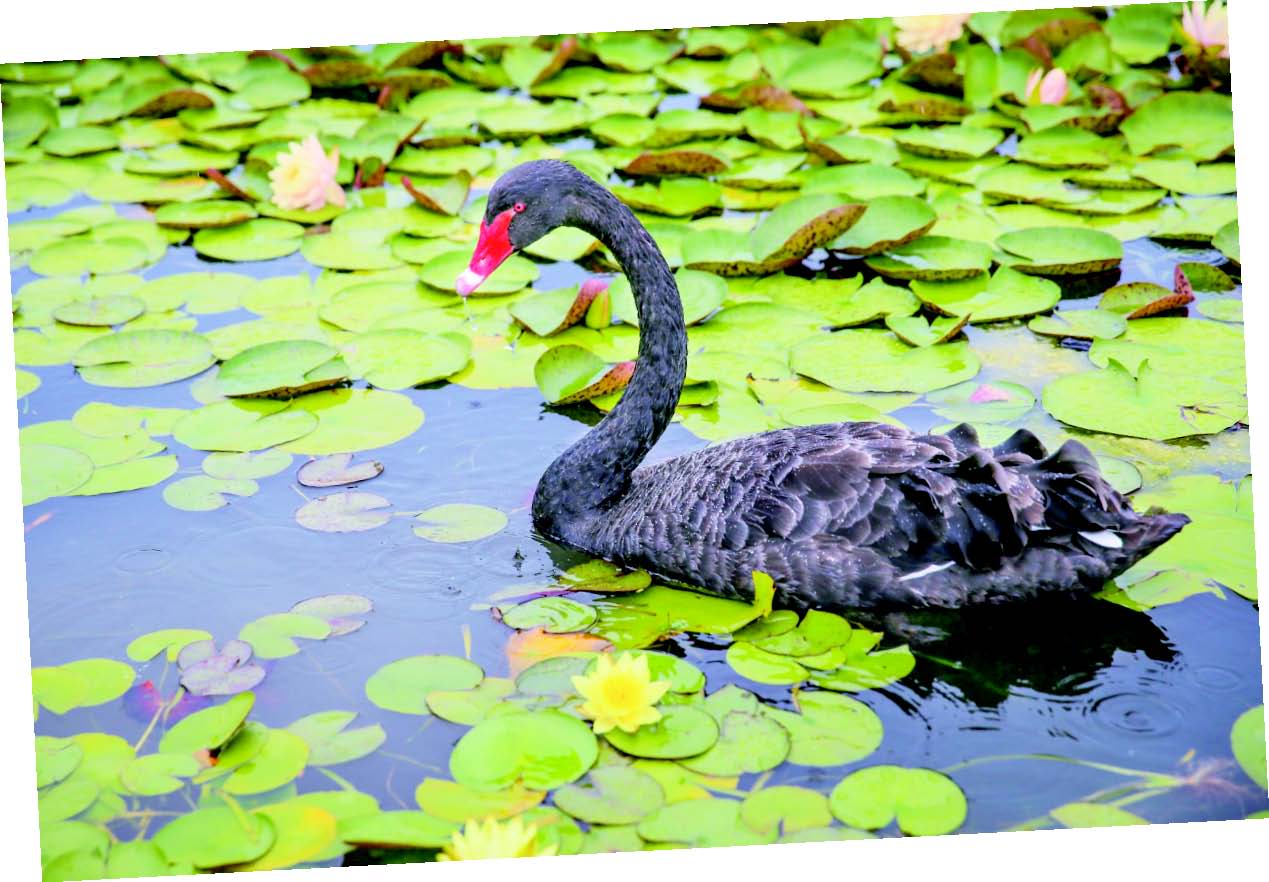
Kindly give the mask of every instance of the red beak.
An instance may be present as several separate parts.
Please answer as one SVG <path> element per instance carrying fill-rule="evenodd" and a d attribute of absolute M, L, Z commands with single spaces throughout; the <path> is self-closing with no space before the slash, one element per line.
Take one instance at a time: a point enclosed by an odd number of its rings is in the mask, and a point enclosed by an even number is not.
<path fill-rule="evenodd" d="M 481 222 L 479 238 L 468 269 L 458 276 L 455 285 L 456 292 L 465 297 L 472 292 L 512 254 L 513 248 L 509 240 L 508 228 L 511 220 L 515 213 L 513 209 L 508 209 L 497 215 L 491 223 Z"/>

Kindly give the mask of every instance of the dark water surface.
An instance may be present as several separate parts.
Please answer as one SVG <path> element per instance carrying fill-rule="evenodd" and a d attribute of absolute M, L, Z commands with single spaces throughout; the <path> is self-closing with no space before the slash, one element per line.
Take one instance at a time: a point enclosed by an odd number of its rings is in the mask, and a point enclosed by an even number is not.
<path fill-rule="evenodd" d="M 538 476 L 555 455 L 587 429 L 577 418 L 544 409 L 537 390 L 478 391 L 448 385 L 406 392 L 427 413 L 423 428 L 402 442 L 361 455 L 381 461 L 386 471 L 366 488 L 387 498 L 402 514 L 449 502 L 479 503 L 509 513 L 509 528 L 479 543 L 435 544 L 414 536 L 407 516 L 365 533 L 319 534 L 297 526 L 293 513 L 304 500 L 323 494 L 293 481 L 302 456 L 281 474 L 260 480 L 260 493 L 211 512 L 183 512 L 165 505 L 158 488 L 114 495 L 51 499 L 25 510 L 26 524 L 50 516 L 26 535 L 32 663 L 53 665 L 91 656 L 120 658 L 132 637 L 160 628 L 205 628 L 223 643 L 248 622 L 319 594 L 356 592 L 372 599 L 376 607 L 362 631 L 321 642 L 306 642 L 297 656 L 269 662 L 252 718 L 276 727 L 321 710 L 357 710 L 359 726 L 378 721 L 389 734 L 380 752 L 334 770 L 389 808 L 415 808 L 413 790 L 425 776 L 448 777 L 447 756 L 465 727 L 380 711 L 363 694 L 365 680 L 386 662 L 421 653 L 465 654 L 464 627 L 470 628 L 471 656 L 491 676 L 506 676 L 506 628 L 474 605 L 517 583 L 530 590 L 579 558 L 533 536 L 527 505 Z M 1013 755 L 1044 754 L 1195 777 L 1195 784 L 1129 807 L 1153 821 L 1241 818 L 1269 804 L 1232 763 L 1228 731 L 1239 714 L 1262 701 L 1256 607 L 1229 591 L 1224 600 L 1206 594 L 1143 614 L 1100 601 L 966 613 L 941 623 L 948 635 L 912 639 L 918 669 L 893 686 L 858 694 L 886 724 L 883 744 L 859 766 L 887 763 L 949 770 L 969 798 L 968 832 L 1004 830 L 1129 779 L 1085 766 Z M 18 404 L 21 424 L 67 418 L 88 401 L 191 408 L 189 382 L 132 391 L 89 387 L 65 365 L 35 369 L 44 385 Z M 130 716 L 115 702 L 104 707 L 41 716 L 35 730 L 51 736 L 105 730 L 135 742 L 149 720 Z M 709 692 L 733 681 L 787 707 L 790 690 L 741 681 L 723 660 L 725 644 L 683 635 L 671 645 L 707 673 Z M 1148 241 L 1129 244 L 1122 280 L 1146 279 L 1168 285 L 1176 259 L 1219 260 L 1214 251 L 1179 252 Z M 815 769 L 784 765 L 771 780 L 829 791 L 850 767 Z M 147 278 L 210 267 L 184 246 L 144 273 Z M 300 257 L 225 268 L 258 276 L 312 271 Z M 698 448 L 705 443 L 674 424 L 652 454 L 656 458 Z M 204 454 L 164 438 L 181 462 L 180 475 L 198 474 Z M 571 283 L 576 267 L 548 268 L 536 286 L 548 289 Z M 254 317 L 239 310 L 200 318 L 200 331 Z M 927 429 L 939 420 L 922 408 L 897 413 L 912 428 Z M 971 331 L 977 344 L 997 334 L 1031 335 L 1017 325 Z M 298 783 L 301 791 L 334 786 L 311 768 Z M 25 269 L 12 273 L 14 291 L 35 276 Z M 163 692 L 176 687 L 175 670 L 167 672 Z M 1229 467 L 1240 476 L 1250 468 L 1245 459 Z M 1009 378 L 1031 383 L 1024 365 Z M 144 674 L 159 679 L 161 659 Z"/>

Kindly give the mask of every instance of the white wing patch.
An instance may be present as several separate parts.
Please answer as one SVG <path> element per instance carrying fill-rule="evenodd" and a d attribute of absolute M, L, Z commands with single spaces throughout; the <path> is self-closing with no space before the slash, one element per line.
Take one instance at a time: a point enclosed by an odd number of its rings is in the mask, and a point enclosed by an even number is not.
<path fill-rule="evenodd" d="M 897 579 L 898 583 L 916 579 L 946 570 L 954 565 L 954 561 L 949 561 L 941 564 L 932 564 L 920 570 L 905 575 Z"/>
<path fill-rule="evenodd" d="M 1079 532 L 1079 535 L 1091 542 L 1102 547 L 1110 549 L 1119 549 L 1123 547 L 1123 541 L 1117 534 L 1109 530 L 1103 530 L 1095 532 Z"/>

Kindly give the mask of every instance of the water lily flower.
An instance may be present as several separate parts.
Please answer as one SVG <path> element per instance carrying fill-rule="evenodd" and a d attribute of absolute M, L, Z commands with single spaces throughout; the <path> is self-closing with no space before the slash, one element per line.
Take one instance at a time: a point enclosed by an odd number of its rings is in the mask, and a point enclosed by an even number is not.
<path fill-rule="evenodd" d="M 1042 68 L 1035 68 L 1028 78 L 1025 91 L 1025 103 L 1033 105 L 1039 104 L 1060 105 L 1064 103 L 1068 95 L 1069 86 L 1066 72 L 1060 68 L 1054 68 L 1046 74 Z"/>
<path fill-rule="evenodd" d="M 559 845 L 538 846 L 536 839 L 538 828 L 536 824 L 526 824 L 517 816 L 505 821 L 500 821 L 492 817 L 485 820 L 469 820 L 462 831 L 455 831 L 450 841 L 436 857 L 441 861 L 471 860 L 555 855 Z"/>
<path fill-rule="evenodd" d="M 310 135 L 302 141 L 290 144 L 287 152 L 278 155 L 275 167 L 268 173 L 273 189 L 273 201 L 282 209 L 316 211 L 328 203 L 343 207 L 346 195 L 335 179 L 339 163 L 339 152 L 337 146 L 327 155 L 315 135 Z"/>
<path fill-rule="evenodd" d="M 614 662 L 609 654 L 599 655 L 593 674 L 572 677 L 573 686 L 586 701 L 579 708 L 583 715 L 593 720 L 593 729 L 598 735 L 616 728 L 629 733 L 635 732 L 643 725 L 657 722 L 663 716 L 654 706 L 669 689 L 670 684 L 664 681 L 658 682 L 652 679 L 646 656 L 624 653 Z"/>
<path fill-rule="evenodd" d="M 895 40 L 898 46 L 912 53 L 921 53 L 932 50 L 945 51 L 949 45 L 961 36 L 965 25 L 971 16 L 967 14 L 950 14 L 897 17 L 893 20 L 898 29 Z"/>
<path fill-rule="evenodd" d="M 1229 58 L 1228 12 L 1222 0 L 1217 0 L 1205 8 L 1204 0 L 1194 0 L 1187 6 L 1183 7 L 1182 20 L 1182 29 L 1191 42 L 1202 51 L 1220 49 L 1216 57 Z"/>

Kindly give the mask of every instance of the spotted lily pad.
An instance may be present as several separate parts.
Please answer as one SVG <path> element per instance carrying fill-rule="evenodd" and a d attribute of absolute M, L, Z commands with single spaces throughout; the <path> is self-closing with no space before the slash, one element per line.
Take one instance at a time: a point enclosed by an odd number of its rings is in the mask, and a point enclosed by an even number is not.
<path fill-rule="evenodd" d="M 866 256 L 897 249 L 921 237 L 931 229 L 938 218 L 925 200 L 912 196 L 896 195 L 879 197 L 870 201 L 864 215 L 851 229 L 828 245 L 830 249 L 843 251 L 848 254 Z"/>
<path fill-rule="evenodd" d="M 1104 292 L 1098 305 L 1101 310 L 1121 315 L 1126 319 L 1139 319 L 1181 308 L 1194 300 L 1193 292 L 1176 292 L 1150 282 L 1133 282 L 1118 285 Z"/>
<path fill-rule="evenodd" d="M 981 243 L 934 235 L 927 235 L 883 253 L 868 257 L 866 261 L 871 269 L 887 277 L 903 280 L 948 281 L 975 277 L 987 270 L 992 262 L 991 249 Z"/>
<path fill-rule="evenodd" d="M 854 225 L 865 212 L 866 205 L 846 202 L 836 195 L 822 193 L 802 197 L 786 203 L 773 210 L 748 236 L 724 231 L 704 231 L 693 234 L 683 245 L 684 263 L 690 268 L 726 276 L 747 275 L 764 275 L 801 261 L 815 249 L 833 241 Z"/>
<path fill-rule="evenodd" d="M 549 404 L 569 404 L 605 395 L 625 387 L 634 372 L 635 364 L 632 360 L 611 365 L 584 348 L 569 343 L 546 350 L 538 359 L 534 367 L 535 381 Z"/>
<path fill-rule="evenodd" d="M 849 826 L 869 830 L 879 829 L 896 820 L 900 830 L 909 835 L 937 835 L 954 831 L 964 822 L 968 805 L 963 793 L 950 778 L 928 769 L 911 769 L 889 765 L 880 765 L 859 770 L 842 779 L 830 795 L 830 806 L 834 815 Z"/>

